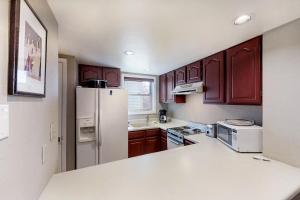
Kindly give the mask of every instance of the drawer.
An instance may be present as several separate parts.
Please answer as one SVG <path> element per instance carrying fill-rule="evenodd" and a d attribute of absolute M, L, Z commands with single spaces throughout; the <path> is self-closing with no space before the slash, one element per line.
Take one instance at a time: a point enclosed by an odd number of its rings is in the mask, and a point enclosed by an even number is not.
<path fill-rule="evenodd" d="M 128 133 L 128 138 L 131 139 L 135 139 L 144 138 L 146 134 L 146 132 L 144 131 L 131 131 L 129 132 Z"/>
<path fill-rule="evenodd" d="M 151 130 L 146 130 L 146 137 L 157 136 L 161 135 L 160 134 L 160 129 L 149 129 Z"/>

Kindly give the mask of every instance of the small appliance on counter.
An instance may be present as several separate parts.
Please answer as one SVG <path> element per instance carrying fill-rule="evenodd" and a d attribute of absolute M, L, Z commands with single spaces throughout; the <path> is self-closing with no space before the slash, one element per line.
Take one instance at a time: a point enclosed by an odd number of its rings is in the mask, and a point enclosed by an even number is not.
<path fill-rule="evenodd" d="M 162 123 L 167 123 L 167 111 L 165 109 L 161 109 L 160 111 L 159 109 L 159 122 Z"/>
<path fill-rule="evenodd" d="M 262 152 L 263 129 L 261 126 L 253 125 L 252 121 L 242 120 L 228 120 L 224 121 L 221 121 L 217 122 L 217 139 L 229 147 L 238 152 Z"/>
<path fill-rule="evenodd" d="M 107 82 L 108 81 L 104 80 L 90 79 L 92 80 L 88 80 L 83 83 L 89 88 L 107 88 Z"/>
<path fill-rule="evenodd" d="M 206 136 L 213 137 L 213 138 L 217 138 L 217 124 L 207 124 Z"/>

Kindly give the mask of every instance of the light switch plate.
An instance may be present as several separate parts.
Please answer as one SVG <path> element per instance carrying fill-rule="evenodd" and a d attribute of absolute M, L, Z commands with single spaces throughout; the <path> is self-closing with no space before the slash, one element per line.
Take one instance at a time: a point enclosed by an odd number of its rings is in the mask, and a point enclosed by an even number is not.
<path fill-rule="evenodd" d="M 3 105 L 0 104 L 0 140 L 2 140 L 6 138 L 8 138 L 9 134 L 9 105 L 5 105 L 1 104 Z"/>
<path fill-rule="evenodd" d="M 50 141 L 52 141 L 54 139 L 55 135 L 55 130 L 54 123 L 50 123 Z"/>
<path fill-rule="evenodd" d="M 46 160 L 46 145 L 45 143 L 42 147 L 42 164 L 45 164 Z"/>

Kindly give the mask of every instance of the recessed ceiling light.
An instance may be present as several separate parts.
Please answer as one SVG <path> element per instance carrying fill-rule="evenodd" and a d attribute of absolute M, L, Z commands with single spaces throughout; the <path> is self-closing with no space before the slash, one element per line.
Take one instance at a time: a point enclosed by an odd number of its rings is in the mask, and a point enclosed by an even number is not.
<path fill-rule="evenodd" d="M 130 50 L 127 50 L 123 52 L 125 53 L 123 54 L 128 55 L 134 55 L 134 52 Z"/>
<path fill-rule="evenodd" d="M 243 15 L 242 15 L 238 17 L 234 20 L 234 24 L 236 25 L 240 25 L 250 21 L 251 20 L 251 16 L 249 15 L 245 15 L 247 14 Z"/>

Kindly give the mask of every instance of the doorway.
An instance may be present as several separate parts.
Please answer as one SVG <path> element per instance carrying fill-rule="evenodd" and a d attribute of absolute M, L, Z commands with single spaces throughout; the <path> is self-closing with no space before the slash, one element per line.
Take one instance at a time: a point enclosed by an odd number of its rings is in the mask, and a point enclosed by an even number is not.
<path fill-rule="evenodd" d="M 58 67 L 58 75 L 59 79 L 58 83 L 59 101 L 59 124 L 60 130 L 58 134 L 58 173 L 61 172 L 65 172 L 66 170 L 66 154 L 67 124 L 67 59 L 59 58 Z"/>

